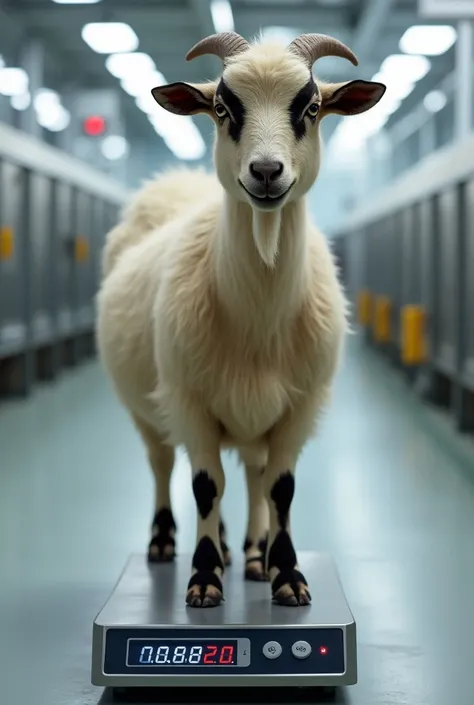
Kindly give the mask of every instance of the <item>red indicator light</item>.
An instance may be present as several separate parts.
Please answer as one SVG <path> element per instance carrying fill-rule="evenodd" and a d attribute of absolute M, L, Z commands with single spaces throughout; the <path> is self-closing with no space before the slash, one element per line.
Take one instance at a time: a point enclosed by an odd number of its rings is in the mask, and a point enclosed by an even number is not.
<path fill-rule="evenodd" d="M 321 647 L 320 648 L 320 653 L 321 655 L 325 655 L 329 652 L 328 651 L 327 647 L 323 646 Z"/>
<path fill-rule="evenodd" d="M 88 117 L 84 121 L 83 126 L 85 134 L 89 136 L 99 136 L 105 133 L 106 125 L 105 120 L 103 117 L 96 115 Z"/>

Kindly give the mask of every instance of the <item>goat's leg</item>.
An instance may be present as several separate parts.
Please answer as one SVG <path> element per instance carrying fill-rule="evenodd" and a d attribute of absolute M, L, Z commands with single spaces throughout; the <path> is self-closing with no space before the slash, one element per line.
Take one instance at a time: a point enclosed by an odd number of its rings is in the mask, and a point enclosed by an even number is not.
<path fill-rule="evenodd" d="M 221 515 L 219 526 L 219 532 L 221 549 L 225 566 L 230 566 L 232 562 L 231 553 L 230 549 L 227 542 L 227 533 L 225 524 L 223 519 Z"/>
<path fill-rule="evenodd" d="M 244 546 L 246 563 L 245 574 L 245 579 L 252 581 L 262 581 L 267 580 L 265 565 L 269 525 L 269 517 L 268 504 L 264 495 L 263 480 L 264 469 L 246 464 L 245 468 L 248 497 L 248 521 L 246 538 Z"/>
<path fill-rule="evenodd" d="M 154 516 L 151 529 L 152 535 L 148 549 L 148 561 L 153 562 L 163 562 L 172 561 L 175 556 L 175 540 L 176 526 L 171 507 L 170 494 L 170 482 L 174 461 L 174 449 L 164 443 L 156 430 L 151 426 L 138 417 L 134 417 L 135 424 L 147 448 L 149 462 L 155 478 L 155 505 Z"/>
<path fill-rule="evenodd" d="M 306 579 L 299 569 L 296 554 L 291 537 L 290 512 L 295 490 L 295 471 L 297 459 L 305 443 L 312 433 L 318 409 L 323 405 L 326 398 L 326 390 L 322 389 L 320 395 L 309 397 L 304 405 L 294 410 L 279 422 L 273 430 L 270 440 L 268 462 L 263 476 L 264 484 L 264 492 L 270 507 L 270 529 L 267 556 L 267 570 L 271 581 L 273 597 L 278 604 L 293 606 L 310 604 L 311 598 Z"/>

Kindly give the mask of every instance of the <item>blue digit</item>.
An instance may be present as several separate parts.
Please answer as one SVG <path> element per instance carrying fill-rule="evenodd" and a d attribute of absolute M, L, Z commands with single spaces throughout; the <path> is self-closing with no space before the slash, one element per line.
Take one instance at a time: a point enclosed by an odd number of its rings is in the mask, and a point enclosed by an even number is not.
<path fill-rule="evenodd" d="M 139 659 L 139 663 L 144 664 L 150 664 L 152 663 L 152 659 L 153 647 L 149 646 L 146 646 L 142 648 Z"/>

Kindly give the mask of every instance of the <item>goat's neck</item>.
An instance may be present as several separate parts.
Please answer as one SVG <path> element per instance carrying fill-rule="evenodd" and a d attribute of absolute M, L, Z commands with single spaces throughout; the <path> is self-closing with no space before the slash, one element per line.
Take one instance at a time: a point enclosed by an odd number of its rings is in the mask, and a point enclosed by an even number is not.
<path fill-rule="evenodd" d="M 308 284 L 307 265 L 308 238 L 306 216 L 306 205 L 303 199 L 286 205 L 281 211 L 255 214 L 247 204 L 240 202 L 226 194 L 217 233 L 216 254 L 216 276 L 218 297 L 234 325 L 243 329 L 253 327 L 256 334 L 267 335 L 277 332 L 296 315 L 303 301 Z M 257 235 L 265 248 L 265 238 L 276 238 L 277 253 L 272 266 L 265 263 L 255 243 L 254 228 L 259 228 Z M 268 242 L 269 250 L 271 256 L 272 243 Z"/>

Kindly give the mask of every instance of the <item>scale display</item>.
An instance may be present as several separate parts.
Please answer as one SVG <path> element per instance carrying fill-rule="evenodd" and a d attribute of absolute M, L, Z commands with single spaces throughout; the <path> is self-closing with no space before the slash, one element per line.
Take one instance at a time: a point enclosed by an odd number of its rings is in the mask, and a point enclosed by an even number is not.
<path fill-rule="evenodd" d="M 208 641 L 179 639 L 170 640 L 156 639 L 141 639 L 133 638 L 128 640 L 126 665 L 130 667 L 183 666 L 208 667 L 213 666 L 238 666 L 238 640 L 212 640 Z"/>

